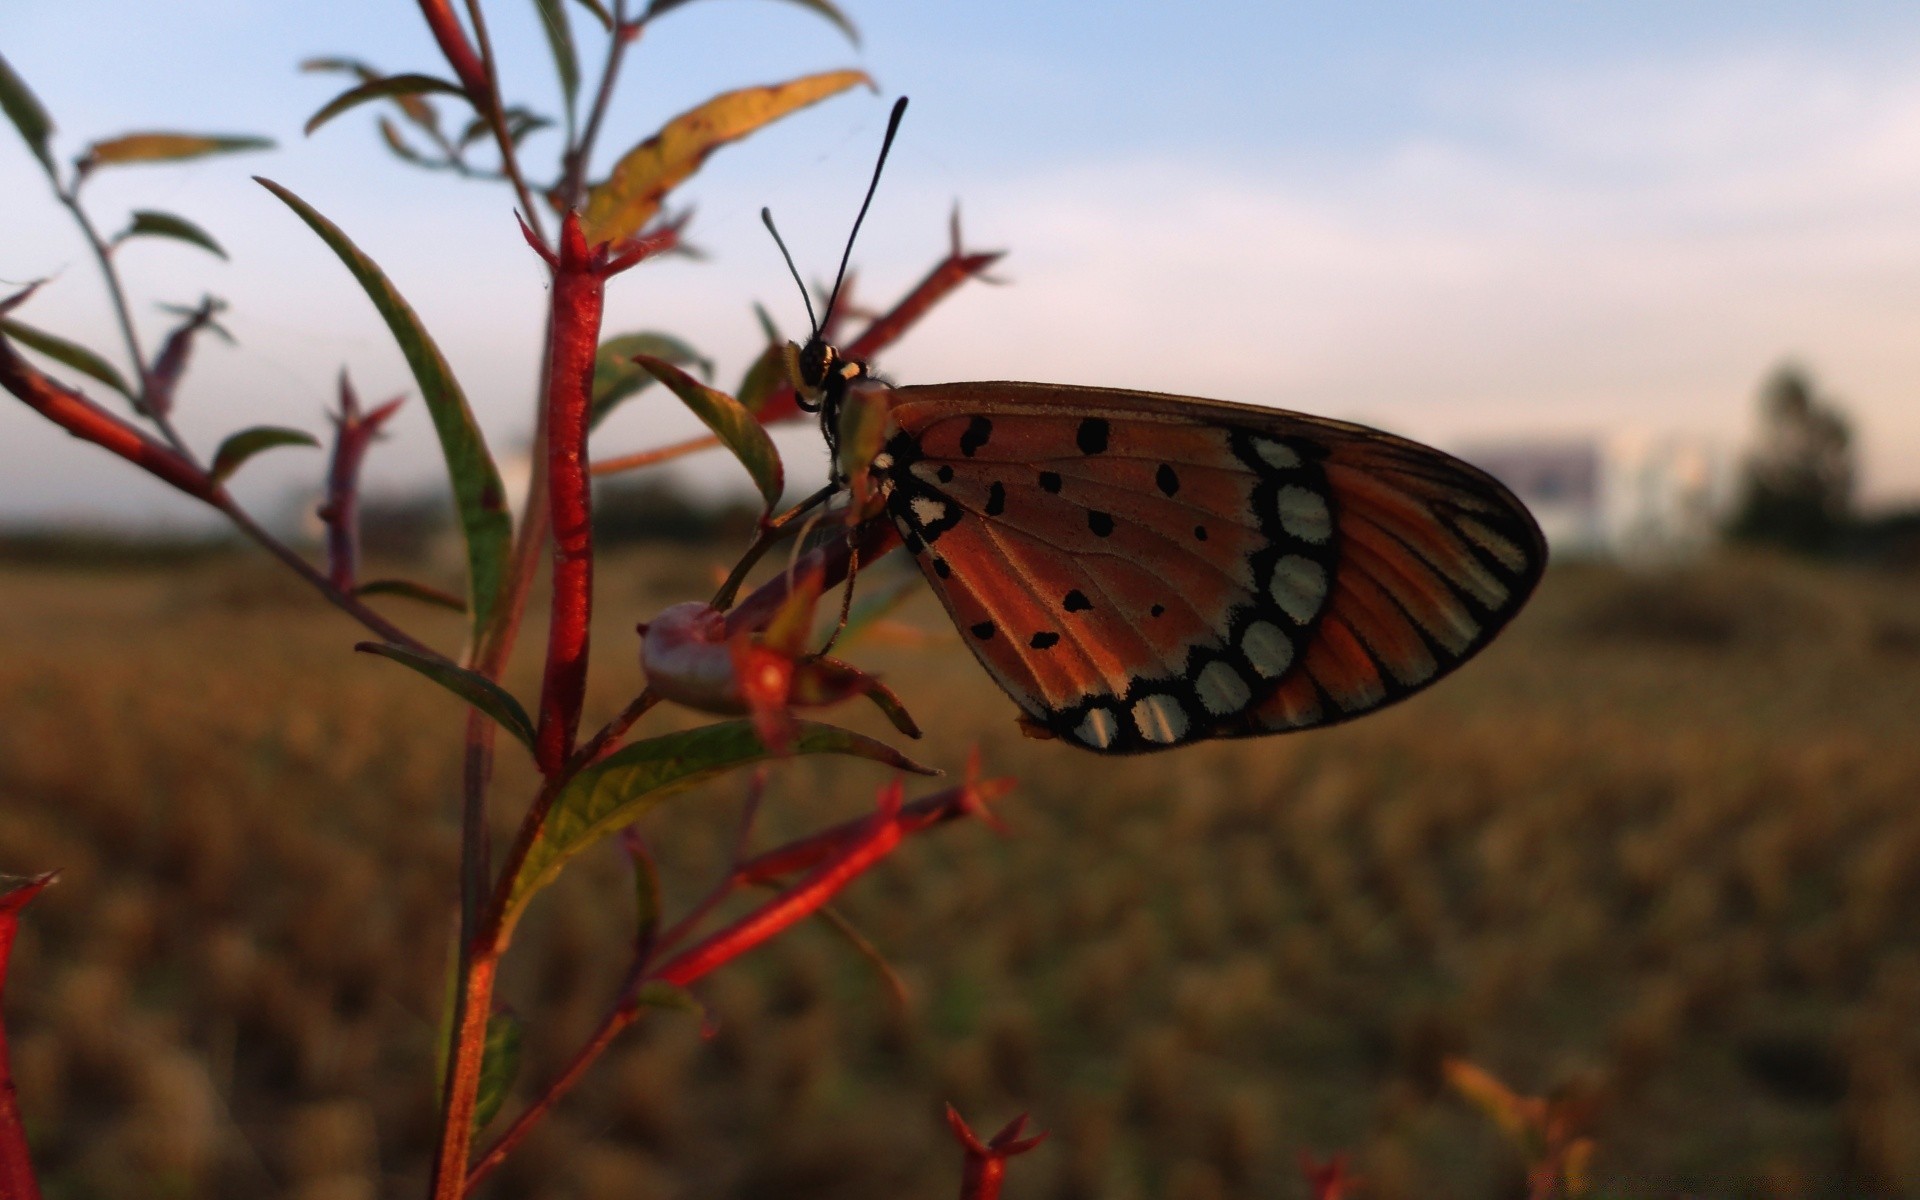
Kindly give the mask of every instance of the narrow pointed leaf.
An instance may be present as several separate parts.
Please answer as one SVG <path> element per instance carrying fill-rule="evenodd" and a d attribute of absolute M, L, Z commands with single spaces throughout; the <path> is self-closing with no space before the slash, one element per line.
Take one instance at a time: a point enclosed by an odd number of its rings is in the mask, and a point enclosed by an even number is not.
<path fill-rule="evenodd" d="M 655 943 L 663 908 L 662 892 L 657 868 L 637 830 L 630 826 L 621 835 L 623 848 L 627 851 L 634 873 L 636 912 L 635 944 L 640 954 L 647 955 Z"/>
<path fill-rule="evenodd" d="M 275 144 L 272 139 L 248 135 L 203 135 L 172 132 L 140 132 L 98 142 L 90 146 L 81 159 L 87 169 L 102 165 L 184 161 L 213 155 L 271 149 Z"/>
<path fill-rule="evenodd" d="M 136 397 L 124 378 L 112 364 L 85 347 L 12 319 L 0 320 L 0 332 L 17 342 L 114 389 L 131 400 Z"/>
<path fill-rule="evenodd" d="M 407 598 L 455 612 L 465 613 L 466 604 L 460 597 L 430 586 L 403 579 L 379 579 L 360 584 L 354 590 L 355 596 L 389 595 Z"/>
<path fill-rule="evenodd" d="M 584 216 L 588 241 L 619 241 L 639 231 L 658 213 L 663 195 L 693 174 L 717 147 L 742 138 L 778 118 L 860 84 L 873 85 L 867 74 L 850 69 L 808 76 L 782 84 L 744 89 L 723 94 L 670 120 L 660 132 L 626 153 L 615 165 L 608 179 L 590 190 Z"/>
<path fill-rule="evenodd" d="M 315 58 L 301 62 L 300 69 L 307 72 L 333 72 L 353 75 L 363 83 L 371 83 L 384 78 L 384 74 L 361 60 L 338 58 Z M 417 95 L 402 92 L 390 97 L 409 119 L 422 128 L 434 132 L 438 130 L 437 114 L 431 105 Z"/>
<path fill-rule="evenodd" d="M 534 0 L 538 16 L 554 59 L 556 71 L 565 100 L 570 125 L 579 89 L 580 77 L 578 58 L 564 6 L 564 0 Z"/>
<path fill-rule="evenodd" d="M 600 0 L 576 0 L 579 4 L 593 15 L 605 31 L 611 34 L 614 30 L 614 20 L 611 14 Z"/>
<path fill-rule="evenodd" d="M 173 214 L 151 210 L 138 210 L 133 213 L 130 226 L 115 239 L 120 241 L 139 236 L 163 237 L 185 242 L 201 247 L 223 259 L 228 257 L 223 248 L 207 233 L 197 225 Z"/>
<path fill-rule="evenodd" d="M 788 0 L 818 14 L 833 24 L 858 48 L 860 42 L 858 31 L 849 19 L 829 0 Z M 643 16 L 642 20 L 649 20 L 690 3 L 692 0 L 653 0 Z"/>
<path fill-rule="evenodd" d="M 493 1014 L 489 1020 L 485 1037 L 477 1100 L 473 1115 L 473 1129 L 476 1134 L 486 1127 L 497 1114 L 510 1093 L 520 1069 L 524 1027 L 522 1020 L 511 1011 L 501 1010 Z"/>
<path fill-rule="evenodd" d="M 437 683 L 494 720 L 531 750 L 534 734 L 532 721 L 518 701 L 502 687 L 481 675 L 441 659 L 419 654 L 406 648 L 380 642 L 364 642 L 356 645 L 355 650 L 388 658 L 412 669 Z"/>
<path fill-rule="evenodd" d="M 402 74 L 374 79 L 360 84 L 335 97 L 314 114 L 304 126 L 304 132 L 310 135 L 332 118 L 358 105 L 377 100 L 428 94 L 445 94 L 464 97 L 465 93 L 454 83 L 424 74 Z"/>
<path fill-rule="evenodd" d="M 694 364 L 704 376 L 711 377 L 713 364 L 683 341 L 671 335 L 649 331 L 620 335 L 606 340 L 599 347 L 595 357 L 591 422 L 596 425 L 627 399 L 654 383 L 653 377 L 633 361 L 635 355 L 648 354 L 675 364 Z"/>
<path fill-rule="evenodd" d="M 50 176 L 55 174 L 50 142 L 53 126 L 51 119 L 35 95 L 4 58 L 0 55 L 0 106 Z"/>
<path fill-rule="evenodd" d="M 783 344 L 776 342 L 768 345 L 749 368 L 742 380 L 737 396 L 741 404 L 750 412 L 757 414 L 764 406 L 769 397 L 786 382 Z"/>
<path fill-rule="evenodd" d="M 734 398 L 700 383 L 664 360 L 643 354 L 635 356 L 636 362 L 676 394 L 721 440 L 748 471 L 769 509 L 777 503 L 784 489 L 784 472 L 777 450 L 768 434 L 749 411 Z"/>
<path fill-rule="evenodd" d="M 491 625 L 504 582 L 511 530 L 504 486 L 467 401 L 449 365 L 408 304 L 372 260 L 362 253 L 339 229 L 293 193 L 267 179 L 258 180 L 293 209 L 335 251 L 367 293 L 400 346 L 429 409 L 445 459 L 466 542 L 468 562 L 468 604 L 475 639 Z"/>
<path fill-rule="evenodd" d="M 538 840 L 531 849 L 512 885 L 506 908 L 508 925 L 516 919 L 529 898 L 556 876 L 564 864 L 606 835 L 627 825 L 665 799 L 735 769 L 779 758 L 764 746 L 749 719 L 719 723 L 631 744 L 577 774 L 556 798 Z M 867 758 L 900 770 L 924 774 L 933 773 L 881 742 L 831 726 L 798 720 L 790 755 L 833 754 Z"/>
<path fill-rule="evenodd" d="M 431 168 L 443 168 L 446 164 L 429 158 L 408 144 L 401 135 L 396 125 L 384 115 L 377 119 L 377 125 L 384 144 L 397 157 L 411 164 Z"/>
<path fill-rule="evenodd" d="M 321 443 L 312 435 L 300 430 L 282 427 L 262 426 L 236 432 L 223 441 L 212 460 L 209 472 L 215 484 L 224 484 L 242 464 L 258 453 L 278 446 L 299 445 L 318 447 Z"/>

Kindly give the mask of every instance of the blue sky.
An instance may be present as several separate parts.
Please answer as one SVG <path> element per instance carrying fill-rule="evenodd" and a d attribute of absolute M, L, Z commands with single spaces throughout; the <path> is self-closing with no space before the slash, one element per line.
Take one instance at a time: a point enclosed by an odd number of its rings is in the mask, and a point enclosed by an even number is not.
<path fill-rule="evenodd" d="M 721 152 L 679 197 L 698 205 L 692 236 L 712 261 L 652 264 L 624 278 L 610 300 L 609 330 L 669 327 L 718 357 L 728 384 L 754 347 L 753 299 L 798 328 L 798 301 L 756 217 L 770 203 L 805 271 L 828 271 L 858 200 L 891 96 L 906 91 L 914 104 L 857 255 L 865 299 L 890 300 L 939 256 L 948 208 L 960 200 L 971 245 L 1009 249 L 1004 286 L 962 292 L 880 365 L 901 382 L 1016 377 L 1152 388 L 1356 417 L 1451 445 L 1514 436 L 1633 432 L 1740 445 L 1760 378 L 1783 358 L 1801 361 L 1850 409 L 1862 431 L 1869 498 L 1920 495 L 1920 9 L 1895 3 L 1211 4 L 1020 2 L 844 4 L 865 37 L 858 51 L 812 14 L 776 0 L 697 0 L 648 32 L 609 125 L 609 156 L 713 92 L 853 63 L 871 70 L 885 95 L 841 97 Z M 364 113 L 302 138 L 299 125 L 338 85 L 293 70 L 308 55 L 351 54 L 387 69 L 444 71 L 412 5 L 400 0 L 273 6 L 250 0 L 10 0 L 0 11 L 0 48 L 55 115 L 63 153 L 132 127 L 260 132 L 282 142 L 274 154 L 103 174 L 91 196 L 104 226 L 134 207 L 170 208 L 205 225 L 234 252 L 230 264 L 160 243 L 125 252 L 151 342 L 165 327 L 152 302 L 226 296 L 239 349 L 205 345 L 181 398 L 183 427 L 208 450 L 231 428 L 267 421 L 321 430 L 337 370 L 347 365 L 370 398 L 411 388 L 369 305 L 319 243 L 247 175 L 276 177 L 338 222 L 385 266 L 445 347 L 502 456 L 525 434 L 543 288 L 501 190 L 406 170 L 378 148 Z M 188 517 L 191 508 L 15 407 L 0 407 L 0 518 Z M 112 351 L 111 324 L 84 252 L 11 130 L 0 133 L 0 280 L 56 279 L 23 317 Z M 526 0 L 489 0 L 510 96 L 547 103 L 546 52 Z M 405 487 L 433 469 L 431 438 L 417 404 L 375 459 L 378 486 Z M 320 473 L 317 453 L 284 450 L 248 468 L 243 494 L 271 510 Z M 604 454 L 684 435 L 691 421 L 652 397 L 617 417 L 600 436 Z M 804 431 L 794 431 L 795 474 L 809 470 Z"/>

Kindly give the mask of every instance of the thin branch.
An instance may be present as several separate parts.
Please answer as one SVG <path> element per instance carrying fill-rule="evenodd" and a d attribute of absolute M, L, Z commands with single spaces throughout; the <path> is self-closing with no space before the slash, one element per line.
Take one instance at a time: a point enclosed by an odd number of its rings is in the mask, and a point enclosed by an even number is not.
<path fill-rule="evenodd" d="M 605 65 L 585 127 L 576 144 L 568 150 L 560 192 L 566 208 L 576 208 L 584 197 L 586 173 L 602 122 L 609 107 L 617 76 L 627 49 L 639 35 L 639 26 L 629 26 L 626 19 L 625 0 L 614 0 L 613 21 Z"/>
<path fill-rule="evenodd" d="M 524 217 L 542 244 L 547 242 L 533 194 L 524 180 L 518 160 L 517 150 L 506 125 L 504 107 L 499 88 L 497 61 L 491 50 L 488 32 L 479 0 L 465 0 L 486 78 L 487 90 L 483 112 L 493 133 L 502 157 L 502 166 L 514 188 Z"/>
<path fill-rule="evenodd" d="M 704 450 L 720 446 L 721 440 L 715 435 L 704 435 L 650 451 L 645 451 L 593 463 L 591 473 L 597 477 L 647 467 L 670 461 Z"/>

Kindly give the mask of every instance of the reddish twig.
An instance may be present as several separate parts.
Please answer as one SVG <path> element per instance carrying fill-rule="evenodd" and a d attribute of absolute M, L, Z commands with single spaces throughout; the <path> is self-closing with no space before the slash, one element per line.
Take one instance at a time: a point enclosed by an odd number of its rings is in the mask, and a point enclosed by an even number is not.
<path fill-rule="evenodd" d="M 1349 1173 L 1349 1156 L 1343 1152 L 1334 1153 L 1324 1163 L 1317 1161 L 1313 1153 L 1303 1150 L 1298 1158 L 1302 1176 L 1307 1184 L 1311 1200 L 1346 1200 L 1351 1190 L 1360 1187 L 1362 1177 Z"/>
<path fill-rule="evenodd" d="M 480 57 L 470 42 L 448 0 L 418 0 L 421 12 L 442 52 L 477 111 L 485 112 L 491 105 L 489 75 Z"/>
<path fill-rule="evenodd" d="M 0 1196 L 7 1200 L 38 1200 L 41 1194 L 31 1164 L 26 1135 L 11 1074 L 4 1020 L 0 1022 Z M 4 993 L 9 960 L 22 909 L 53 881 L 58 872 L 51 872 L 31 879 L 10 881 L 0 893 L 0 994 Z"/>
<path fill-rule="evenodd" d="M 470 1193 L 568 1092 L 623 1031 L 642 1015 L 641 986 L 651 980 L 684 988 L 807 917 L 820 912 L 830 899 L 912 834 L 959 817 L 978 816 L 991 821 L 985 805 L 1011 787 L 1011 780 L 970 781 L 965 784 L 902 806 L 897 782 L 882 792 L 880 811 L 739 863 L 715 891 L 696 906 L 696 914 L 705 915 L 730 891 L 805 870 L 808 874 L 787 891 L 657 968 L 648 967 L 646 957 L 670 948 L 691 930 L 693 922 L 683 918 L 671 931 L 640 947 L 623 992 L 588 1040 L 546 1088 L 477 1161 L 466 1182 Z"/>
<path fill-rule="evenodd" d="M 208 474 L 179 452 L 151 438 L 74 391 L 37 370 L 17 353 L 8 339 L 0 335 L 0 385 L 74 436 L 89 441 L 122 457 L 189 495 L 212 504 L 219 490 Z"/>
<path fill-rule="evenodd" d="M 1022 1112 L 984 1144 L 950 1103 L 945 1112 L 949 1125 L 962 1145 L 965 1155 L 960 1200 L 997 1200 L 1003 1184 L 1008 1160 L 1031 1151 L 1049 1136 L 1046 1131 L 1024 1139 L 1020 1137 L 1029 1118 Z"/>
<path fill-rule="evenodd" d="M 317 513 L 327 529 L 329 579 L 335 587 L 349 593 L 358 585 L 359 539 L 358 479 L 365 455 L 379 431 L 405 399 L 399 396 L 369 412 L 363 412 L 344 369 L 340 378 L 340 411 L 335 417 L 335 440 L 328 473 L 326 497 Z"/>

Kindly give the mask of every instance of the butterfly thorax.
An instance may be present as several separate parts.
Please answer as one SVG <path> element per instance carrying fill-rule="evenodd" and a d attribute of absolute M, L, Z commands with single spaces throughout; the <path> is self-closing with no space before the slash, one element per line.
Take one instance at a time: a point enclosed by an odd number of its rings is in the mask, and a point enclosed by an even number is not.
<path fill-rule="evenodd" d="M 805 412 L 819 412 L 822 434 L 835 465 L 836 482 L 842 482 L 838 477 L 838 440 L 840 419 L 849 388 L 857 382 L 875 378 L 867 362 L 846 357 L 834 346 L 815 334 L 798 352 L 794 360 L 797 405 Z"/>

